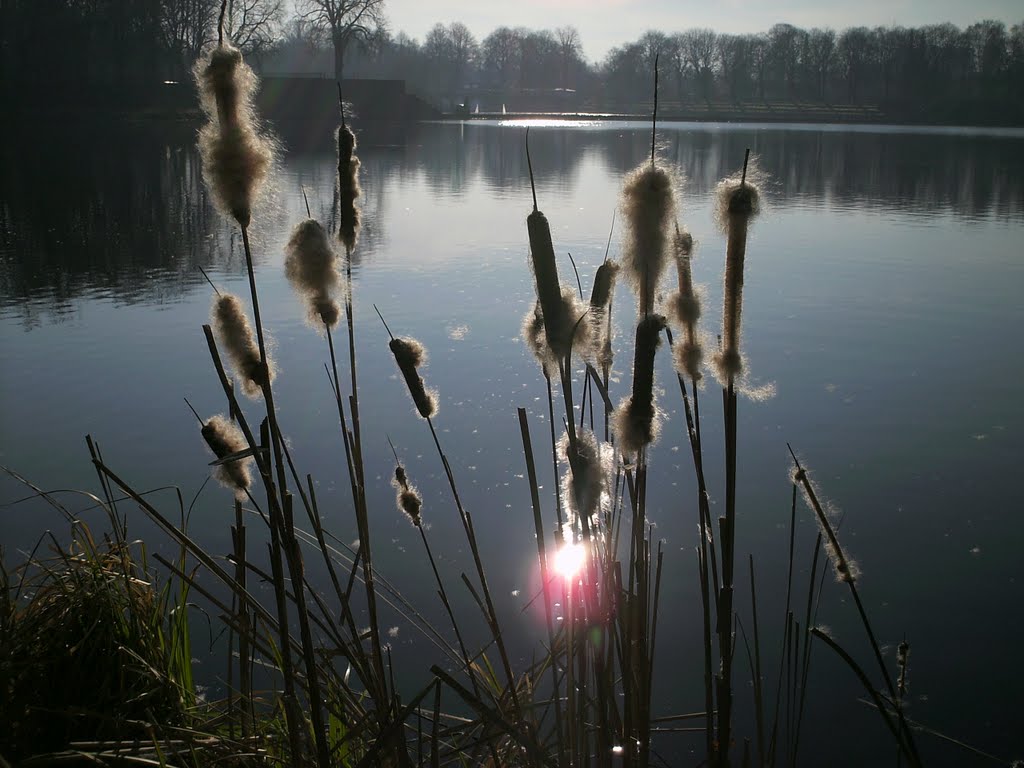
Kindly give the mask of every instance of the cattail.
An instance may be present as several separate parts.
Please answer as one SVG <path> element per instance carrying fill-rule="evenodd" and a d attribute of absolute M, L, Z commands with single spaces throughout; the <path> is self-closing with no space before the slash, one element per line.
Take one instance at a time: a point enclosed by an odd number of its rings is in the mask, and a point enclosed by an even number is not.
<path fill-rule="evenodd" d="M 536 302 L 532 311 L 524 317 L 523 326 L 524 340 L 548 374 L 558 371 L 558 362 L 565 358 L 573 349 L 585 353 L 590 349 L 592 341 L 592 324 L 583 320 L 589 310 L 578 297 L 576 291 L 569 286 L 563 285 L 554 303 L 556 320 L 550 321 L 541 301 Z"/>
<path fill-rule="evenodd" d="M 242 391 L 252 399 L 262 396 L 262 388 L 274 379 L 275 371 L 268 358 L 267 367 L 262 364 L 259 349 L 254 331 L 250 324 L 240 299 L 232 294 L 221 294 L 216 297 L 212 314 L 213 323 L 221 342 L 233 363 L 240 378 Z"/>
<path fill-rule="evenodd" d="M 620 266 L 615 262 L 607 260 L 601 264 L 596 273 L 590 301 L 592 342 L 597 362 L 605 369 L 610 368 L 612 361 L 611 332 L 611 306 L 615 280 Z"/>
<path fill-rule="evenodd" d="M 550 347 L 557 357 L 561 357 L 568 351 L 576 318 L 570 317 L 572 307 L 571 300 L 575 299 L 575 293 L 568 289 L 571 299 L 567 301 L 566 288 L 560 284 L 548 220 L 543 213 L 536 209 L 527 218 L 528 232 L 530 244 L 530 258 L 546 336 Z"/>
<path fill-rule="evenodd" d="M 909 651 L 909 645 L 905 639 L 899 643 L 897 650 L 898 684 L 897 685 L 899 696 L 902 697 L 906 694 L 906 682 Z"/>
<path fill-rule="evenodd" d="M 419 414 L 424 418 L 430 418 L 436 415 L 438 407 L 436 393 L 426 388 L 423 380 L 416 369 L 426 362 L 426 351 L 420 342 L 410 338 L 393 338 L 389 345 L 407 385 L 411 396 Z"/>
<path fill-rule="evenodd" d="M 201 433 L 207 444 L 218 459 L 241 452 L 248 447 L 244 437 L 238 427 L 220 414 L 211 418 L 202 426 Z M 243 498 L 252 481 L 250 472 L 251 458 L 230 461 L 214 466 L 212 475 L 226 487 L 234 490 L 236 497 Z"/>
<path fill-rule="evenodd" d="M 608 489 L 608 481 L 611 471 L 611 455 L 589 430 L 578 430 L 575 445 L 568 439 L 568 435 L 563 435 L 558 446 L 558 452 L 561 458 L 569 464 L 569 471 L 563 476 L 562 491 L 564 504 L 570 515 L 570 527 L 574 519 L 585 517 L 588 523 L 594 519 L 600 507 L 602 496 Z"/>
<path fill-rule="evenodd" d="M 792 475 L 792 481 L 800 485 L 807 505 L 814 511 L 824 542 L 826 552 L 835 571 L 836 581 L 853 583 L 861 574 L 856 562 L 851 559 L 841 546 L 837 537 L 835 530 L 819 500 L 818 495 L 804 468 L 799 465 Z M 835 517 L 835 511 L 829 504 L 829 512 Z"/>
<path fill-rule="evenodd" d="M 626 274 L 638 297 L 639 315 L 644 318 L 652 312 L 656 290 L 666 265 L 667 253 L 667 223 L 674 215 L 676 207 L 672 178 L 666 169 L 659 165 L 646 162 L 627 176 L 622 192 L 621 209 L 626 219 L 627 241 L 623 256 L 623 264 Z"/>
<path fill-rule="evenodd" d="M 756 182 L 761 175 L 755 164 L 749 162 L 749 155 L 741 175 L 728 178 L 720 182 L 717 189 L 716 218 L 727 235 L 727 252 L 724 282 L 722 346 L 713 361 L 716 374 L 724 387 L 743 373 L 743 362 L 740 350 L 740 340 L 744 267 L 747 237 L 749 223 L 760 211 L 760 193 Z"/>
<path fill-rule="evenodd" d="M 521 334 L 525 344 L 532 353 L 540 365 L 546 377 L 550 377 L 557 373 L 557 363 L 547 343 L 542 312 L 539 301 L 535 301 L 532 307 L 524 316 L 521 328 Z"/>
<path fill-rule="evenodd" d="M 399 510 L 406 515 L 414 526 L 420 527 L 422 523 L 421 517 L 422 499 L 415 487 L 410 484 L 404 467 L 398 463 L 395 470 L 395 474 L 391 482 L 396 491 L 396 503 Z"/>
<path fill-rule="evenodd" d="M 654 369 L 655 353 L 660 340 L 660 333 L 665 326 L 665 318 L 659 315 L 652 315 L 640 320 L 637 326 L 634 359 L 632 393 L 620 403 L 615 415 L 615 431 L 623 452 L 629 455 L 636 454 L 642 448 L 656 439 L 658 430 L 657 408 L 654 402 Z"/>
<path fill-rule="evenodd" d="M 355 203 L 360 194 L 359 175 L 360 159 L 355 155 L 356 139 L 351 129 L 343 122 L 337 132 L 338 152 L 338 160 L 339 238 L 349 253 L 355 248 L 360 226 L 360 212 Z"/>
<path fill-rule="evenodd" d="M 249 226 L 253 206 L 269 173 L 273 158 L 273 144 L 258 133 L 250 102 L 257 85 L 257 78 L 236 48 L 226 44 L 219 46 L 197 62 L 194 72 L 199 90 L 200 103 L 209 120 L 199 131 L 199 145 L 204 175 L 216 206 L 221 212 L 231 216 L 244 228 Z"/>
<path fill-rule="evenodd" d="M 340 283 L 340 276 L 337 269 L 338 257 L 324 228 L 315 219 L 308 219 L 296 225 L 286 246 L 285 273 L 291 285 L 305 300 L 310 324 L 319 329 L 326 325 L 329 329 L 337 325 L 341 311 L 332 296 Z"/>
<path fill-rule="evenodd" d="M 702 343 L 696 326 L 701 314 L 700 297 L 692 279 L 691 261 L 694 247 L 693 239 L 689 232 L 677 226 L 673 244 L 674 255 L 677 267 L 679 287 L 678 291 L 670 296 L 666 304 L 668 315 L 672 322 L 683 334 L 683 341 L 675 347 L 674 354 L 675 367 L 680 373 L 690 376 L 693 381 L 698 381 L 703 377 L 700 370 L 703 357 Z"/>

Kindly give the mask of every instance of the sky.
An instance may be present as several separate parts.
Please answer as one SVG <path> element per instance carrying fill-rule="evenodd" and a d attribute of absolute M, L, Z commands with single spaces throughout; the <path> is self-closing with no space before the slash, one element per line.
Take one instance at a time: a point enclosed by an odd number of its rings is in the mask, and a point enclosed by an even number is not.
<path fill-rule="evenodd" d="M 803 28 L 894 25 L 913 26 L 949 21 L 962 27 L 983 19 L 996 19 L 1011 24 L 1024 22 L 1024 2 L 1020 0 L 849 0 L 775 0 L 758 4 L 755 0 L 467 0 L 385 0 L 391 33 L 402 31 L 422 42 L 428 30 L 437 22 L 463 21 L 480 41 L 497 26 L 545 28 L 573 25 L 579 30 L 585 54 L 591 60 L 600 61 L 612 47 L 637 39 L 650 28 L 669 33 L 695 27 L 709 27 L 719 32 L 746 33 L 765 31 L 777 22 L 787 22 Z"/>

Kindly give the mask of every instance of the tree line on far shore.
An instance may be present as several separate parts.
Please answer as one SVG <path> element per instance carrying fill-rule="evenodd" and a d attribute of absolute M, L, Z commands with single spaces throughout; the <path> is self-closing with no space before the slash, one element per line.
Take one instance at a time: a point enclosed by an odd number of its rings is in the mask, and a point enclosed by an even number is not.
<path fill-rule="evenodd" d="M 538 29 L 498 27 L 480 40 L 461 22 L 437 23 L 421 41 L 393 30 L 402 20 L 386 18 L 384 0 L 299 0 L 287 6 L 283 0 L 230 0 L 227 22 L 228 35 L 264 73 L 402 79 L 410 90 L 448 110 L 462 104 L 492 109 L 505 102 L 519 109 L 634 109 L 649 103 L 655 57 L 661 73 L 661 95 L 670 109 L 765 102 L 813 105 L 874 105 L 891 114 L 943 121 L 974 117 L 980 122 L 1024 122 L 1024 22 L 1010 26 L 986 19 L 962 28 L 948 23 L 914 27 L 801 28 L 782 22 L 759 34 L 731 35 L 704 29 L 648 32 L 609 51 L 601 62 L 586 59 L 576 28 Z M 220 0 L 9 0 L 0 7 L 0 75 L 4 98 L 19 104 L 88 100 L 99 106 L 151 103 L 156 83 L 188 81 L 191 66 L 203 48 L 215 42 Z"/>

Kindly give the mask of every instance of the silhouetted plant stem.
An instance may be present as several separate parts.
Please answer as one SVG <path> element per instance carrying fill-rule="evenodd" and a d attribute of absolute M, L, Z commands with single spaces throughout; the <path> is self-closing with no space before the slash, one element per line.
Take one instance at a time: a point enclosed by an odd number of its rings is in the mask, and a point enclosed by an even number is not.
<path fill-rule="evenodd" d="M 544 529 L 532 445 L 525 408 L 517 408 L 530 489 L 541 576 L 541 585 L 544 601 L 546 625 L 551 653 L 553 657 L 551 667 L 556 728 L 556 735 L 558 746 L 559 764 L 564 765 L 566 756 L 563 738 L 563 724 L 557 663 L 556 641 L 552 615 L 553 609 L 549 593 L 550 577 L 548 569 Z"/>
<path fill-rule="evenodd" d="M 319 677 L 316 672 L 308 615 L 303 593 L 301 554 L 294 539 L 294 531 L 290 523 L 290 501 L 281 446 L 283 438 L 278 424 L 268 368 L 265 338 L 261 318 L 252 254 L 247 227 L 241 227 L 257 338 L 264 375 L 263 390 L 266 403 L 270 437 L 274 454 L 281 505 L 271 505 L 272 557 L 277 561 L 284 553 L 294 586 L 298 618 L 310 693 L 310 715 L 313 723 L 319 768 L 329 768 L 330 762 L 322 711 L 322 699 L 319 688 Z M 295 698 L 290 655 L 282 648 L 282 657 L 285 661 L 285 695 L 289 705 L 297 710 L 298 704 Z M 299 744 L 298 711 L 293 711 L 290 716 L 289 731 L 294 731 L 293 744 Z M 282 632 L 287 633 L 288 617 L 285 609 L 279 617 Z M 274 567 L 281 569 L 278 561 Z M 275 529 L 280 532 L 275 538 Z M 275 508 L 278 513 L 275 521 Z"/>
<path fill-rule="evenodd" d="M 847 558 L 806 474 L 791 447 L 787 445 L 797 468 L 796 481 L 801 484 L 807 499 L 831 545 L 833 554 L 840 562 L 847 562 Z M 847 571 L 842 579 L 847 584 L 886 685 L 890 700 L 895 702 L 897 698 L 895 685 L 882 656 L 880 648 L 860 597 L 853 574 Z M 900 722 L 899 729 L 893 729 L 899 743 L 905 744 L 908 758 L 912 765 L 920 766 L 920 759 L 910 730 L 906 725 L 902 709 L 898 707 L 897 712 Z M 839 648 L 828 639 L 828 645 Z M 815 630 L 811 631 L 817 636 L 823 636 Z"/>
<path fill-rule="evenodd" d="M 518 716 L 521 710 L 511 665 L 497 618 L 479 551 L 471 516 L 462 504 L 450 465 L 441 445 L 431 418 L 427 417 L 426 421 L 445 472 L 470 547 L 484 599 L 489 627 L 499 652 L 515 710 Z"/>

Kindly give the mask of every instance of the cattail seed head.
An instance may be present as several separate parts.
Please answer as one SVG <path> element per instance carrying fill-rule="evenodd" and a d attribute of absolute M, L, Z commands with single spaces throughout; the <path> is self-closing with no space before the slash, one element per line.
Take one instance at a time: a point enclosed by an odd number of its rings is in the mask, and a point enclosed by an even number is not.
<path fill-rule="evenodd" d="M 623 452 L 628 455 L 633 455 L 656 439 L 659 427 L 657 410 L 654 400 L 654 366 L 656 349 L 660 342 L 660 334 L 665 326 L 665 318 L 659 315 L 650 315 L 637 324 L 634 358 L 632 394 L 622 401 L 615 414 L 615 431 Z"/>
<path fill-rule="evenodd" d="M 623 266 L 627 276 L 637 295 L 640 317 L 652 313 L 657 287 L 666 265 L 667 226 L 676 209 L 673 181 L 668 171 L 663 166 L 644 163 L 628 175 L 622 190 L 621 209 L 626 219 L 627 239 L 623 257 Z"/>
<path fill-rule="evenodd" d="M 426 388 L 424 381 L 416 369 L 426 362 L 426 351 L 420 342 L 410 338 L 395 338 L 390 341 L 389 346 L 395 358 L 417 410 L 422 418 L 430 418 L 436 415 L 438 409 L 436 393 Z"/>
<path fill-rule="evenodd" d="M 396 491 L 396 504 L 399 510 L 406 515 L 412 524 L 418 528 L 422 523 L 421 517 L 422 499 L 415 487 L 410 484 L 404 467 L 398 463 L 392 483 Z"/>
<path fill-rule="evenodd" d="M 349 252 L 355 247 L 360 226 L 360 211 L 354 203 L 361 193 L 359 179 L 360 159 L 355 155 L 356 137 L 350 128 L 344 124 L 338 127 L 338 160 L 339 238 Z"/>
<path fill-rule="evenodd" d="M 611 463 L 612 451 L 598 441 L 593 433 L 588 430 L 578 430 L 574 447 L 567 435 L 563 435 L 558 445 L 558 455 L 569 467 L 562 480 L 562 493 L 564 505 L 570 514 L 570 527 L 574 520 L 584 516 L 591 526 L 599 510 L 603 494 L 607 493 L 611 471 Z"/>
<path fill-rule="evenodd" d="M 760 212 L 761 205 L 760 196 L 760 186 L 763 182 L 764 174 L 760 169 L 755 158 L 751 158 L 748 164 L 745 177 L 741 174 L 736 174 L 720 181 L 716 189 L 715 217 L 720 226 L 728 232 L 729 228 L 741 222 L 745 224 L 757 216 Z"/>
<path fill-rule="evenodd" d="M 700 341 L 691 341 L 687 339 L 675 347 L 673 354 L 675 367 L 677 371 L 688 376 L 694 381 L 700 381 L 703 377 L 701 370 L 703 359 L 703 348 Z"/>
<path fill-rule="evenodd" d="M 532 307 L 524 316 L 521 328 L 521 335 L 527 347 L 541 366 L 545 376 L 549 378 L 557 373 L 557 362 L 548 345 L 545 332 L 543 315 L 539 301 L 535 301 Z"/>
<path fill-rule="evenodd" d="M 535 280 L 538 299 L 540 303 L 546 335 L 549 343 L 556 355 L 562 356 L 568 347 L 568 338 L 567 333 L 571 331 L 571 323 L 568 317 L 568 308 L 563 300 L 564 292 L 559 280 L 549 223 L 545 215 L 538 210 L 534 210 L 527 218 L 528 232 L 530 247 L 530 261 Z"/>
<path fill-rule="evenodd" d="M 218 459 L 243 451 L 247 448 L 245 439 L 238 427 L 220 414 L 209 419 L 202 427 L 201 434 L 209 447 Z M 227 462 L 217 465 L 213 469 L 213 476 L 221 483 L 235 492 L 236 497 L 244 498 L 245 492 L 251 485 L 252 481 L 250 469 L 252 462 L 251 457 Z"/>
<path fill-rule="evenodd" d="M 262 364 L 256 336 L 239 298 L 231 294 L 221 294 L 216 297 L 212 313 L 213 324 L 218 337 L 232 362 L 241 381 L 241 389 L 248 397 L 257 398 L 262 396 L 262 388 L 274 378 L 275 370 L 269 359 L 266 366 Z"/>
<path fill-rule="evenodd" d="M 615 281 L 620 267 L 616 262 L 605 260 L 598 269 L 594 281 L 591 298 L 590 326 L 595 359 L 602 368 L 610 368 L 613 357 L 611 342 L 612 331 L 611 326 L 611 317 L 612 299 Z"/>
<path fill-rule="evenodd" d="M 204 175 L 216 206 L 221 212 L 231 216 L 244 228 L 250 225 L 252 208 L 268 176 L 273 160 L 273 144 L 259 134 L 252 112 L 251 100 L 258 81 L 251 68 L 245 64 L 239 51 L 227 44 L 215 48 L 197 62 L 194 71 L 199 90 L 200 103 L 209 120 L 199 131 L 199 145 Z"/>
<path fill-rule="evenodd" d="M 576 291 L 569 286 L 562 285 L 557 297 L 548 304 L 556 319 L 550 319 L 541 300 L 536 301 L 533 309 L 524 318 L 522 329 L 524 340 L 549 375 L 558 370 L 558 364 L 571 350 L 587 356 L 592 346 L 592 323 L 586 322 L 585 318 L 588 314 L 588 308 L 578 297 Z"/>
<path fill-rule="evenodd" d="M 325 326 L 333 329 L 340 317 L 340 309 L 333 297 L 341 281 L 338 269 L 339 259 L 324 228 L 315 219 L 308 219 L 296 225 L 286 246 L 285 273 L 293 288 L 303 297 L 307 307 L 307 319 L 311 325 L 319 330 Z"/>

